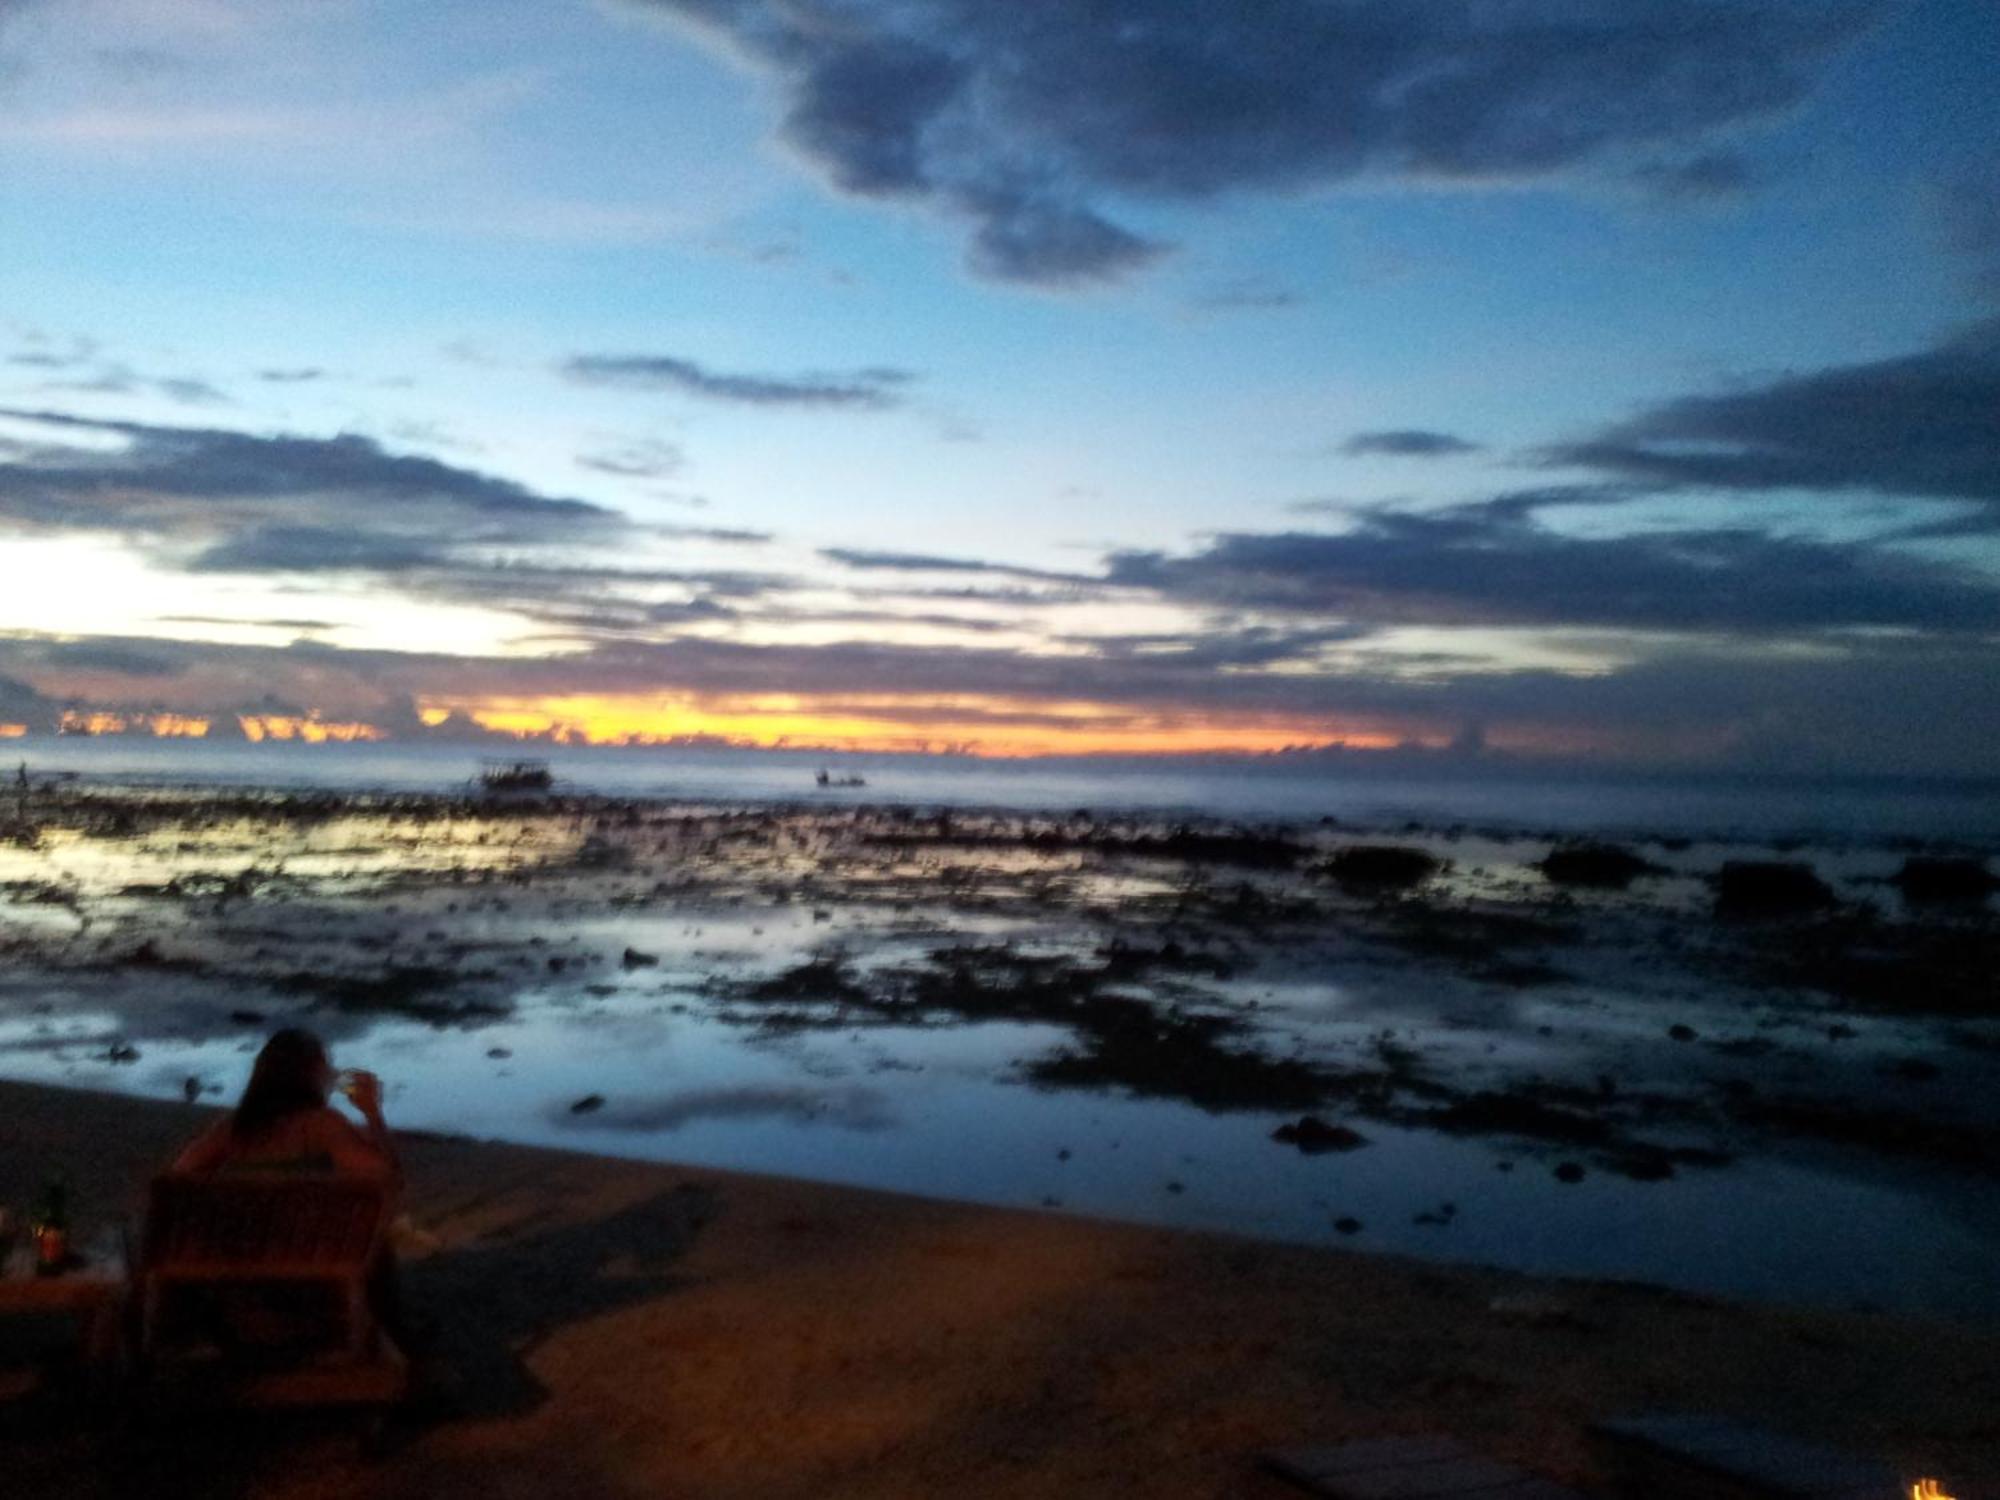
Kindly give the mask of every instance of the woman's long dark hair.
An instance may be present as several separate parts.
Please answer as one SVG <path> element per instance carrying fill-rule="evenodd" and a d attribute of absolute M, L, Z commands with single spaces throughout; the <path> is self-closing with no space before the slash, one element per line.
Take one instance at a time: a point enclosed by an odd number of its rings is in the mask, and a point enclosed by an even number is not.
<path fill-rule="evenodd" d="M 290 1027 L 273 1034 L 258 1055 L 251 1077 L 232 1116 L 232 1133 L 239 1137 L 254 1135 L 289 1114 L 322 1108 L 327 1103 L 324 1090 L 327 1056 L 322 1042 L 309 1031 Z"/>

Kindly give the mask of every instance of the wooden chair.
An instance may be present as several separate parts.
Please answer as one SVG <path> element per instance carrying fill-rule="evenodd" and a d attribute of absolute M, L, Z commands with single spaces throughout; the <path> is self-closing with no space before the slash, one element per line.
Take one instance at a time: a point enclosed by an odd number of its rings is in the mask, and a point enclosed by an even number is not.
<path fill-rule="evenodd" d="M 259 1176 L 168 1177 L 152 1182 L 137 1267 L 138 1372 L 148 1389 L 247 1405 L 365 1405 L 385 1409 L 408 1392 L 408 1360 L 378 1320 L 368 1289 L 385 1247 L 391 1192 L 387 1183 L 339 1177 Z"/>

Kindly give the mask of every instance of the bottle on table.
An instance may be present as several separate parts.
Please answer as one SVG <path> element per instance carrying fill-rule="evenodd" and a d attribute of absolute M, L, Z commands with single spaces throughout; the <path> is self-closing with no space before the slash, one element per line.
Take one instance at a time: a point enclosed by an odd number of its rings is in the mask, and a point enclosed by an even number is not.
<path fill-rule="evenodd" d="M 69 1267 L 70 1259 L 70 1229 L 67 1181 L 58 1173 L 47 1181 L 37 1202 L 31 1224 L 31 1233 L 37 1275 L 56 1276 Z"/>

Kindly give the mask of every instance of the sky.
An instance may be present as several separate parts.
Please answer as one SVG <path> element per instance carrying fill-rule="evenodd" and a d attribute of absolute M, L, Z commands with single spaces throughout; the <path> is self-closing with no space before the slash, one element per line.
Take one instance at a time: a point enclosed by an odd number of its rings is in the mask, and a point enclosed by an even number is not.
<path fill-rule="evenodd" d="M 1456 758 L 1792 773 L 2000 776 L 2000 13 L 1984 0 L 854 0 L 0 0 L 0 737 L 91 732 L 314 739 L 686 741 L 988 754 L 1427 748 Z"/>

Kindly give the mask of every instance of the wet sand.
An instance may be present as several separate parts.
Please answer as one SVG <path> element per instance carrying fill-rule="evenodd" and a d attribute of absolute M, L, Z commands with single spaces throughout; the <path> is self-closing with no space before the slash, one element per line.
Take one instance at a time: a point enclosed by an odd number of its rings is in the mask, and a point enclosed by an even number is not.
<path fill-rule="evenodd" d="M 1621 1285 L 1557 1282 L 1323 1249 L 979 1208 L 800 1182 L 427 1137 L 409 1142 L 410 1210 L 424 1242 L 411 1256 L 409 1296 L 441 1325 L 437 1357 L 450 1409 L 404 1431 L 386 1463 L 364 1464 L 345 1431 L 310 1422 L 180 1426 L 119 1447 L 82 1430 L 4 1435 L 9 1493 L 92 1498 L 136 1493 L 242 1497 L 743 1497 L 1148 1495 L 1262 1497 L 1292 1493 L 1253 1472 L 1252 1455 L 1264 1446 L 1434 1430 L 1572 1482 L 1593 1474 L 1583 1431 L 1590 1420 L 1643 1407 L 1719 1412 L 1865 1450 L 1976 1496 L 2000 1483 L 2000 1336 L 1887 1317 L 1775 1311 Z M 6 1083 L 0 1086 L 0 1200 L 18 1203 L 46 1162 L 68 1163 L 88 1220 L 118 1211 L 151 1168 L 211 1116 L 204 1109 Z"/>

